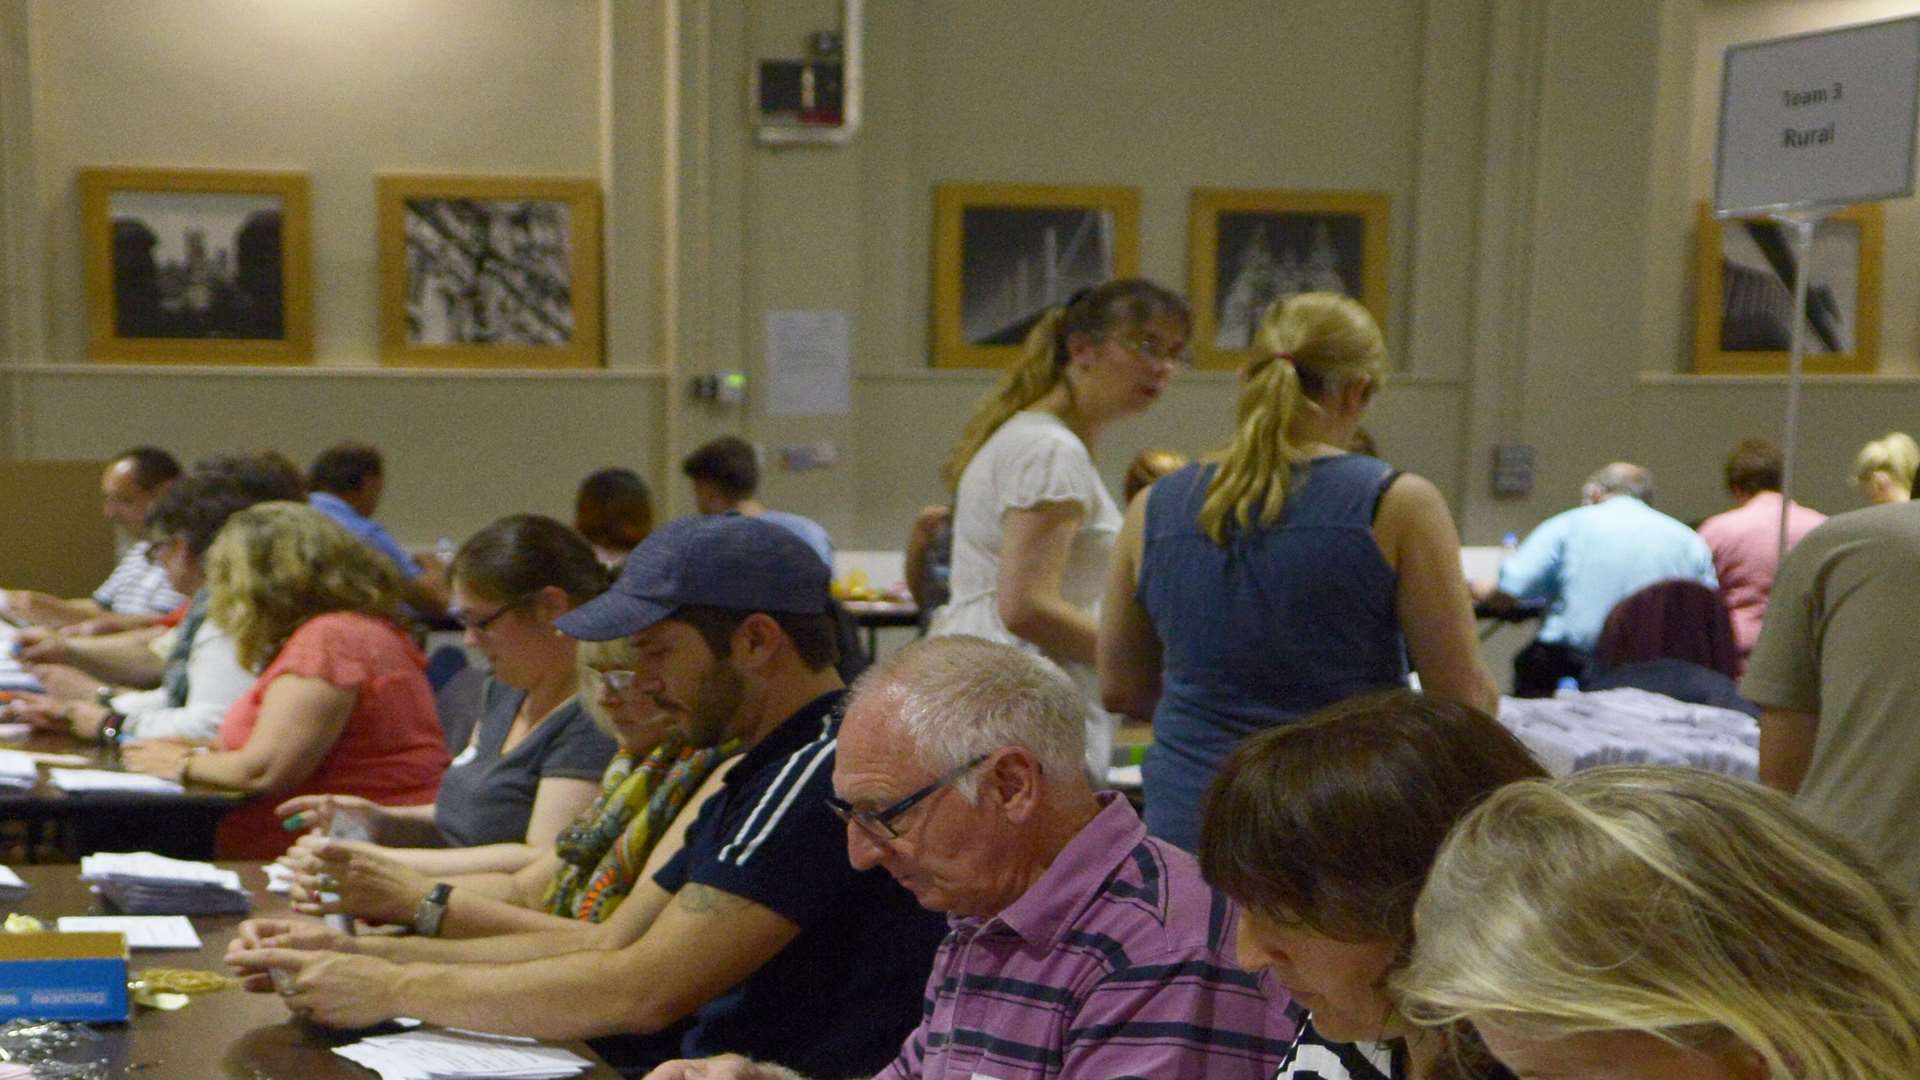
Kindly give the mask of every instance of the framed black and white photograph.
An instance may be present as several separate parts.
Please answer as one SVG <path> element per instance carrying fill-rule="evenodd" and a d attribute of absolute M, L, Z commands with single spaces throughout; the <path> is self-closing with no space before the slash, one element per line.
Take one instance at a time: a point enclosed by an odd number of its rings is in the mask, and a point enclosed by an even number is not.
<path fill-rule="evenodd" d="M 379 180 L 383 359 L 394 365 L 584 367 L 600 365 L 600 223 L 598 186 L 591 181 L 519 178 L 387 176 Z"/>
<path fill-rule="evenodd" d="M 1196 190 L 1193 196 L 1190 221 L 1190 297 L 1195 316 L 1193 344 L 1198 366 L 1231 370 L 1248 360 L 1256 330 L 1265 311 L 1275 301 L 1301 292 L 1332 291 L 1358 299 L 1385 325 L 1390 199 L 1380 193 Z"/>
<path fill-rule="evenodd" d="M 311 314 L 308 235 L 308 180 L 303 174 L 201 170 L 89 169 L 79 175 L 87 247 L 86 260 L 91 356 L 98 361 L 304 363 L 311 361 Z"/>
<path fill-rule="evenodd" d="M 1794 327 L 1794 290 L 1798 261 L 1785 229 L 1770 219 L 1717 220 L 1703 203 L 1698 213 L 1700 225 L 1695 344 L 1696 369 L 1704 373 L 1752 374 L 1786 372 Z M 1817 224 L 1811 251 L 1806 302 L 1800 314 L 1807 372 L 1869 372 L 1878 368 L 1881 213 L 1879 204 L 1864 204 L 1837 213 Z"/>
<path fill-rule="evenodd" d="M 937 188 L 934 284 L 934 365 L 941 367 L 1004 367 L 1018 357 L 1024 338 L 1044 313 L 1080 290 L 1138 272 L 1138 191 L 1130 188 L 1037 185 L 949 184 Z"/>

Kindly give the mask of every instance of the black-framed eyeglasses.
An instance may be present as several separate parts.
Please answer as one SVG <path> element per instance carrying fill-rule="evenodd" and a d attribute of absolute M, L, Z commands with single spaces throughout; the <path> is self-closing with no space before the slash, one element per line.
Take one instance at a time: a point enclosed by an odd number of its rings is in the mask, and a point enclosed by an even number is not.
<path fill-rule="evenodd" d="M 892 822 L 908 811 L 989 758 L 994 751 L 989 751 L 943 773 L 932 782 L 885 808 L 870 811 L 857 809 L 835 795 L 826 797 L 825 802 L 829 809 L 844 822 L 857 826 L 875 840 L 885 842 L 899 839 L 899 832 L 893 828 Z"/>
<path fill-rule="evenodd" d="M 455 620 L 464 630 L 476 632 L 485 632 L 507 612 L 524 606 L 532 597 L 523 596 L 503 604 L 488 615 L 475 619 L 463 611 L 455 613 Z"/>

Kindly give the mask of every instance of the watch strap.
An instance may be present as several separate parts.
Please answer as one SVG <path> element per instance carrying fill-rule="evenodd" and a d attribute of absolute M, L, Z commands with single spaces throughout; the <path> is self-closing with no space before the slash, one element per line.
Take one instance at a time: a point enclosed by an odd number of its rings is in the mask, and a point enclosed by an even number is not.
<path fill-rule="evenodd" d="M 442 882 L 436 884 L 420 902 L 414 915 L 413 927 L 416 934 L 428 937 L 435 937 L 439 935 L 447 904 L 453 885 Z"/>

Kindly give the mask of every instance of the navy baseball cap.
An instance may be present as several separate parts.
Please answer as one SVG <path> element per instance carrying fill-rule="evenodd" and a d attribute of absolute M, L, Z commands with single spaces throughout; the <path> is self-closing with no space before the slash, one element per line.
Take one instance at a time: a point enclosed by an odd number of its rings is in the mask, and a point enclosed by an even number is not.
<path fill-rule="evenodd" d="M 776 524 L 736 514 L 678 518 L 655 531 L 629 554 L 619 578 L 607 592 L 555 620 L 556 629 L 578 640 L 597 641 L 627 637 L 665 619 L 684 606 L 707 606 L 751 612 L 817 614 L 826 611 L 830 572 L 813 548 L 791 531 Z"/>

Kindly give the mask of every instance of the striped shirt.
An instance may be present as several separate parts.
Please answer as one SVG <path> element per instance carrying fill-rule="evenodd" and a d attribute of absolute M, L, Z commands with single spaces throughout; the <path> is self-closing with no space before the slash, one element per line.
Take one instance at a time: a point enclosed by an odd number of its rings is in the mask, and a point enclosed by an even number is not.
<path fill-rule="evenodd" d="M 120 613 L 163 615 L 185 604 L 187 598 L 173 589 L 164 569 L 149 562 L 147 556 L 150 544 L 145 540 L 129 545 L 108 577 L 94 593 L 92 599 L 104 610 Z"/>
<path fill-rule="evenodd" d="M 716 794 L 702 804 L 679 852 L 653 878 L 665 890 L 676 893 L 689 884 L 706 885 L 763 906 L 795 924 L 799 933 L 776 956 L 697 1010 L 678 1054 L 693 1058 L 731 1052 L 788 1066 L 812 1077 L 869 1076 L 888 1062 L 918 1019 L 917 999 L 945 927 L 943 918 L 925 910 L 881 868 L 857 871 L 849 863 L 845 826 L 828 808 L 842 694 L 836 690 L 800 709 L 739 758 Z M 623 1059 L 621 1067 L 646 1063 Z"/>
<path fill-rule="evenodd" d="M 1407 1074 L 1400 1054 L 1395 1053 L 1399 1043 L 1379 1042 L 1332 1043 L 1320 1036 L 1307 1017 L 1301 1013 L 1297 1038 L 1282 1062 L 1274 1080 L 1402 1080 Z"/>
<path fill-rule="evenodd" d="M 1262 980 L 1235 966 L 1233 905 L 1204 884 L 1193 856 L 1148 836 L 1128 802 L 1110 792 L 1101 794 L 1102 808 L 1025 894 L 992 919 L 954 918 L 939 952 L 922 1007 L 923 1021 L 882 1077 L 934 1080 L 1038 1080 L 1056 1077 L 1240 1078 L 1268 1080 L 1294 1034 L 1284 993 L 1265 994 Z"/>

